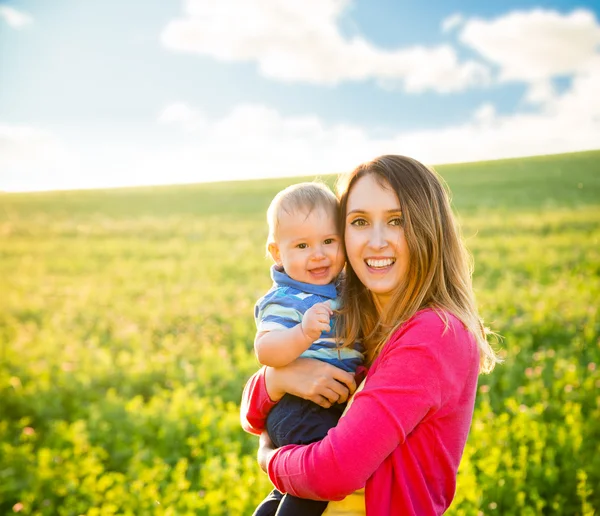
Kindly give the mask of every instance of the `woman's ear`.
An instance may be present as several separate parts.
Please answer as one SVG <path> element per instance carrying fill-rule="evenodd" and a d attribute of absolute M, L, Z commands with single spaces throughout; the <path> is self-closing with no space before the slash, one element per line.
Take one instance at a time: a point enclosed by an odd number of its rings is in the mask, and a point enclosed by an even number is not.
<path fill-rule="evenodd" d="M 268 244 L 268 250 L 273 260 L 278 266 L 282 266 L 282 264 L 279 247 L 276 243 L 273 242 Z"/>

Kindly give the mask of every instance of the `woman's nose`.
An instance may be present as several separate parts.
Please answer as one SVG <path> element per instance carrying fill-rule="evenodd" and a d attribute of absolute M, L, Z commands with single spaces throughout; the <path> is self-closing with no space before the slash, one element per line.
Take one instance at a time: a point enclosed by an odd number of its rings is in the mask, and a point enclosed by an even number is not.
<path fill-rule="evenodd" d="M 370 234 L 370 243 L 371 247 L 375 249 L 380 249 L 384 248 L 387 244 L 386 236 L 384 229 L 378 225 L 374 225 L 372 230 Z"/>

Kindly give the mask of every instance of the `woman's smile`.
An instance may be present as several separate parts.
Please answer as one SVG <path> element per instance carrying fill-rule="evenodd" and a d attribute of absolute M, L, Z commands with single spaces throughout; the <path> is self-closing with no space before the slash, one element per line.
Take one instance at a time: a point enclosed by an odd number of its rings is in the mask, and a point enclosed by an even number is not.
<path fill-rule="evenodd" d="M 382 258 L 378 257 L 376 258 L 367 258 L 365 261 L 368 267 L 374 271 L 387 272 L 395 263 L 395 258 L 388 258 L 384 257 Z"/>

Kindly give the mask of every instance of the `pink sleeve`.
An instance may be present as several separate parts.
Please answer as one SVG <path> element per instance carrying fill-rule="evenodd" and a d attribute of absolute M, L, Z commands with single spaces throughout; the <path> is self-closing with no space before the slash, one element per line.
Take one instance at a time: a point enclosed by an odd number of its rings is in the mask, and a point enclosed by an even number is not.
<path fill-rule="evenodd" d="M 248 381 L 245 386 L 242 397 L 240 411 L 240 420 L 243 429 L 247 432 L 258 435 L 263 431 L 268 413 L 276 403 L 270 399 L 266 388 L 265 377 L 265 368 L 263 367 L 252 376 Z"/>
<path fill-rule="evenodd" d="M 388 456 L 405 441 L 406 437 L 418 423 L 432 414 L 441 406 L 448 390 L 455 390 L 455 376 L 443 372 L 448 368 L 448 350 L 456 348 L 457 336 L 452 325 L 445 333 L 443 324 L 435 314 L 412 319 L 392 336 L 371 369 L 363 390 L 357 394 L 348 412 L 323 440 L 306 446 L 290 445 L 277 449 L 268 464 L 268 475 L 277 489 L 300 497 L 327 500 L 339 500 L 365 485 L 368 479 Z M 441 352 L 447 355 L 441 359 Z"/>

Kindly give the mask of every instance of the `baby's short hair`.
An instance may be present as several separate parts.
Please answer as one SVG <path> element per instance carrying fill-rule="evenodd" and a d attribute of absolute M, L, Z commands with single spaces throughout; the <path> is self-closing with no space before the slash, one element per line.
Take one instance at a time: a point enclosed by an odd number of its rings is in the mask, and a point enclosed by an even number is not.
<path fill-rule="evenodd" d="M 303 212 L 309 214 L 315 209 L 320 208 L 324 209 L 332 215 L 337 223 L 337 219 L 338 199 L 328 186 L 320 182 L 315 181 L 295 184 L 288 187 L 278 193 L 273 199 L 267 211 L 267 219 L 269 230 L 267 245 L 276 241 L 276 234 L 279 223 L 279 218 L 282 212 L 288 213 Z"/>

